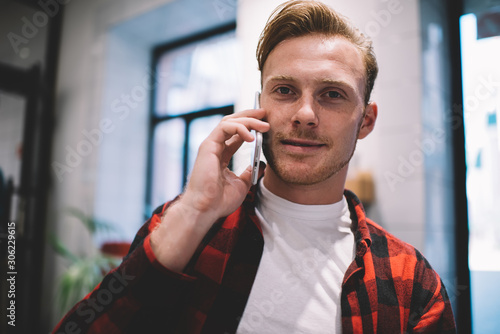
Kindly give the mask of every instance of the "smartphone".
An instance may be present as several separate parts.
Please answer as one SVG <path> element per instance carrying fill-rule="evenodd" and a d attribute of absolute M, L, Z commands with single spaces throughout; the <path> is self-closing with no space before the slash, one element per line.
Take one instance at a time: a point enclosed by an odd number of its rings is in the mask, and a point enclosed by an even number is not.
<path fill-rule="evenodd" d="M 255 139 L 252 143 L 251 156 L 251 160 L 252 172 L 251 176 L 252 184 L 253 185 L 257 184 L 258 180 L 258 174 L 260 162 L 260 156 L 262 148 L 262 144 L 263 138 L 261 133 L 251 129 L 252 134 L 254 135 Z M 255 98 L 254 109 L 260 108 L 260 93 L 256 91 Z"/>

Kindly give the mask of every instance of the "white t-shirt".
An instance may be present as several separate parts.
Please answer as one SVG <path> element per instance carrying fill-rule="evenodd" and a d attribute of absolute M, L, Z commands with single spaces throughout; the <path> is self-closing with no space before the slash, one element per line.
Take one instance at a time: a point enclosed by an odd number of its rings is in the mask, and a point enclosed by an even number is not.
<path fill-rule="evenodd" d="M 238 334 L 253 333 L 287 333 L 341 333 L 341 312 L 340 303 L 341 285 L 345 272 L 355 256 L 354 237 L 350 229 L 351 221 L 346 199 L 330 205 L 301 205 L 286 200 L 275 195 L 265 188 L 261 180 L 256 214 L 261 221 L 264 240 L 263 254 L 249 298 L 237 331 Z"/>

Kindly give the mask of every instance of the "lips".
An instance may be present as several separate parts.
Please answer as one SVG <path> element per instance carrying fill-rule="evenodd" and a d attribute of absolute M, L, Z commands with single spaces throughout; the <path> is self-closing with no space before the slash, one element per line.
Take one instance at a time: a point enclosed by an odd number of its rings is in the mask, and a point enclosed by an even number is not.
<path fill-rule="evenodd" d="M 326 145 L 323 143 L 310 140 L 298 139 L 286 139 L 281 141 L 282 145 L 287 145 L 299 147 L 321 147 Z"/>
<path fill-rule="evenodd" d="M 306 155 L 317 154 L 327 145 L 322 142 L 312 140 L 302 139 L 285 139 L 280 141 L 284 150 L 290 154 L 295 155 L 299 154 L 300 155 Z"/>

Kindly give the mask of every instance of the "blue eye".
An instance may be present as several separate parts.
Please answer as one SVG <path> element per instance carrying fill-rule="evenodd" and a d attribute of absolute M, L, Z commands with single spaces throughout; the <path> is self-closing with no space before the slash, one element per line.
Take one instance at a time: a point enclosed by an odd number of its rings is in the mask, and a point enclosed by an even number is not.
<path fill-rule="evenodd" d="M 283 94 L 285 95 L 290 94 L 291 91 L 290 88 L 286 87 L 279 87 L 277 90 L 278 93 Z"/>
<path fill-rule="evenodd" d="M 331 98 L 338 98 L 342 97 L 340 93 L 336 91 L 328 91 L 327 94 L 328 97 Z"/>

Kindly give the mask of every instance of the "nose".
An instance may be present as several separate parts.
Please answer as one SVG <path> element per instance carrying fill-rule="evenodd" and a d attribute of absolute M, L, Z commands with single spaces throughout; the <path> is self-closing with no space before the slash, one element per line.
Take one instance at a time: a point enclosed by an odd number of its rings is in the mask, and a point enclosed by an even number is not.
<path fill-rule="evenodd" d="M 292 122 L 297 126 L 316 127 L 319 121 L 314 107 L 314 99 L 311 97 L 303 96 L 297 101 L 298 105 L 299 103 L 298 108 L 292 117 Z"/>

